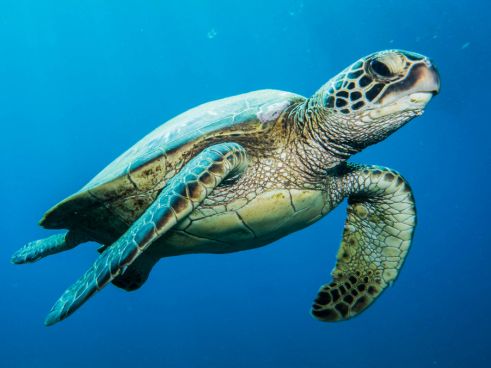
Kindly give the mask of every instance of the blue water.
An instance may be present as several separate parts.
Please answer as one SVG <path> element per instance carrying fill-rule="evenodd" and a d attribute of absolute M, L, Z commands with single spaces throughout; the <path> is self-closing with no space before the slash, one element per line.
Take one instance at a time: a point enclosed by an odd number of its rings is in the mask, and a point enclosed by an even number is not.
<path fill-rule="evenodd" d="M 108 1 L 2 0 L 0 7 L 0 164 L 1 228 L 0 267 L 2 298 L 0 305 L 0 367 L 297 367 L 485 367 L 491 359 L 491 316 L 490 168 L 490 10 L 484 1 L 415 0 L 411 1 L 306 0 L 258 1 Z M 121 152 L 162 122 L 202 102 L 262 88 L 276 88 L 309 95 L 333 75 L 363 55 L 386 48 L 403 48 L 428 55 L 439 65 L 443 88 L 422 116 L 385 141 L 355 156 L 352 161 L 389 166 L 400 171 L 411 182 L 417 201 L 419 220 L 413 247 L 397 282 L 366 313 L 346 323 L 328 324 L 316 321 L 307 313 L 319 286 L 329 280 L 344 222 L 345 206 L 341 206 L 321 221 L 270 246 L 244 253 L 178 257 L 161 261 L 142 290 L 129 294 L 110 285 L 67 320 L 48 329 L 41 322 L 59 294 L 82 274 L 97 256 L 93 243 L 28 266 L 14 266 L 9 263 L 10 254 L 26 242 L 52 234 L 36 225 L 45 210 L 82 186 Z"/>

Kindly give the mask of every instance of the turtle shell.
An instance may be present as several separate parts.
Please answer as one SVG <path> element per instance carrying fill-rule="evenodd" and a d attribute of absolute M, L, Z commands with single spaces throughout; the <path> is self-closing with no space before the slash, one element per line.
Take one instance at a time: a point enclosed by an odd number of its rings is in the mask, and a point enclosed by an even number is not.
<path fill-rule="evenodd" d="M 81 189 L 49 210 L 40 222 L 44 228 L 72 228 L 80 226 L 89 232 L 109 222 L 118 222 L 112 225 L 119 233 L 129 226 L 147 207 L 170 178 L 190 159 L 200 150 L 208 145 L 227 140 L 238 140 L 245 136 L 262 134 L 272 127 L 279 116 L 291 104 L 304 98 L 298 95 L 286 92 L 273 90 L 258 91 L 209 102 L 189 110 L 168 121 L 143 138 L 104 169 Z"/>

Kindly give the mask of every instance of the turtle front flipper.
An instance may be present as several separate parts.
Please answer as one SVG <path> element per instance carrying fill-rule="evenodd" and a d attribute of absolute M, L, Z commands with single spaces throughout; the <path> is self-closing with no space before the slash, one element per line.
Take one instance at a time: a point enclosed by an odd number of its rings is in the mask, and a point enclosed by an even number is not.
<path fill-rule="evenodd" d="M 247 156 L 243 147 L 235 143 L 222 143 L 205 149 L 198 155 L 188 162 L 167 184 L 155 200 L 142 215 L 118 240 L 103 252 L 89 270 L 60 297 L 51 310 L 45 321 L 45 325 L 51 325 L 67 317 L 77 309 L 92 295 L 124 272 L 151 244 L 188 215 L 227 177 L 233 177 L 240 174 L 245 170 L 247 163 Z"/>
<path fill-rule="evenodd" d="M 416 222 L 415 204 L 411 190 L 407 182 L 397 173 L 388 169 L 374 166 L 365 167 L 348 163 L 342 173 L 336 186 L 343 195 L 348 197 L 348 212 L 341 244 L 337 257 L 337 263 L 332 273 L 333 281 L 321 287 L 312 309 L 313 316 L 324 321 L 336 321 L 348 319 L 360 313 L 374 301 L 396 278 L 402 266 L 410 246 Z"/>
<path fill-rule="evenodd" d="M 46 238 L 30 242 L 25 245 L 13 254 L 10 261 L 15 264 L 20 264 L 36 262 L 42 258 L 71 249 L 80 244 L 91 240 L 84 234 L 77 231 L 70 231 L 56 234 Z"/>

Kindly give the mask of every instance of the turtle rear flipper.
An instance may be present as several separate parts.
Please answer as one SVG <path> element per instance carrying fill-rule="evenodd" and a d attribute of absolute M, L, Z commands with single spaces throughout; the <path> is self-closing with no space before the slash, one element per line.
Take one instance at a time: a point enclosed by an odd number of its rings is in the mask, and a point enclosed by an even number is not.
<path fill-rule="evenodd" d="M 348 214 L 342 241 L 337 257 L 337 264 L 332 273 L 334 282 L 322 286 L 312 309 L 313 316 L 324 321 L 336 321 L 348 319 L 360 313 L 377 299 L 383 290 L 396 279 L 409 249 L 416 223 L 416 215 L 413 195 L 407 182 L 398 174 L 388 169 L 379 167 L 365 167 L 348 163 L 345 171 L 339 179 L 341 189 L 348 198 Z"/>
<path fill-rule="evenodd" d="M 134 291 L 140 288 L 146 281 L 152 269 L 159 259 L 150 255 L 143 253 L 129 266 L 126 269 L 121 275 L 112 280 L 112 284 L 127 291 Z"/>
<path fill-rule="evenodd" d="M 47 256 L 69 250 L 82 243 L 90 241 L 90 240 L 85 234 L 78 231 L 68 231 L 42 239 L 30 242 L 25 245 L 12 255 L 11 262 L 15 264 L 22 264 L 35 262 Z"/>

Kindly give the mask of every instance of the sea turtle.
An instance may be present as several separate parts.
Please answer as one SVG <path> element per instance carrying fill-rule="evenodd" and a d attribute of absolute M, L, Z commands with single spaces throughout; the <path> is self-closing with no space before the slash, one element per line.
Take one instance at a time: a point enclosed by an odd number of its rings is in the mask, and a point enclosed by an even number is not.
<path fill-rule="evenodd" d="M 12 262 L 17 264 L 35 261 L 45 256 L 70 249 L 83 242 L 94 241 L 101 244 L 100 255 L 91 268 L 60 297 L 48 315 L 45 324 L 51 325 L 69 316 L 91 296 L 110 282 L 126 290 L 135 290 L 145 282 L 152 268 L 160 258 L 191 253 L 229 253 L 263 246 L 317 221 L 347 198 L 348 212 L 332 282 L 321 287 L 312 309 L 312 315 L 323 321 L 344 320 L 359 314 L 378 297 L 383 290 L 395 280 L 410 246 L 416 219 L 413 195 L 409 185 L 398 173 L 388 168 L 347 163 L 348 158 L 368 146 L 381 141 L 413 118 L 422 114 L 424 108 L 440 87 L 439 75 L 431 61 L 425 56 L 403 50 L 386 50 L 361 58 L 325 84 L 311 98 L 276 90 L 261 90 L 203 104 L 172 119 L 149 134 L 113 162 L 79 191 L 50 209 L 39 222 L 43 227 L 68 231 L 29 243 L 13 255 Z"/>

